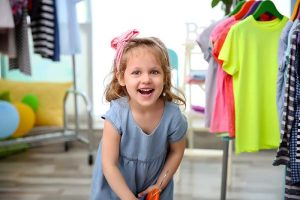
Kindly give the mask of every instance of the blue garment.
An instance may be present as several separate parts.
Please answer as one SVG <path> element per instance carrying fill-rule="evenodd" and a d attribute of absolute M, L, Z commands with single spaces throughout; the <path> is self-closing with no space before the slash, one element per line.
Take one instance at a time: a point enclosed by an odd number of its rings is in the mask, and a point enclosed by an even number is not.
<path fill-rule="evenodd" d="M 289 20 L 286 24 L 281 34 L 279 43 L 278 48 L 278 71 L 276 87 L 276 100 L 278 113 L 279 121 L 281 122 L 282 117 L 283 110 L 284 96 L 285 90 L 284 92 L 286 79 L 285 73 L 286 69 L 285 64 L 287 56 L 285 52 L 287 51 L 289 33 L 293 24 L 293 21 Z M 282 124 L 280 122 L 280 127 L 281 125 Z"/>
<path fill-rule="evenodd" d="M 281 36 L 286 38 L 280 38 L 279 44 L 279 48 L 278 57 L 279 66 L 276 89 L 277 90 L 276 99 L 278 112 L 279 120 L 281 120 L 282 115 L 283 111 L 284 95 L 285 91 L 286 73 L 286 68 L 287 70 L 286 63 L 287 58 L 290 53 L 291 46 L 291 39 L 290 39 L 294 30 L 296 26 L 299 22 L 298 18 L 291 25 L 291 21 L 288 21 L 285 27 Z M 281 48 L 283 42 L 286 43 L 284 47 L 286 49 Z M 288 36 L 287 34 L 288 31 Z M 284 34 L 285 36 L 282 35 Z M 280 125 L 281 127 L 281 122 Z"/>
<path fill-rule="evenodd" d="M 151 134 L 147 134 L 136 124 L 129 106 L 127 98 L 123 97 L 111 102 L 110 108 L 103 117 L 110 122 L 121 136 L 120 147 L 120 151 L 119 168 L 130 190 L 136 195 L 144 190 L 151 185 L 155 184 L 166 160 L 169 144 L 180 140 L 185 136 L 187 129 L 187 121 L 185 117 L 181 112 L 177 104 L 166 102 L 163 115 L 158 126 L 156 128 Z M 117 200 L 119 199 L 109 186 L 102 172 L 101 157 L 101 149 L 102 143 L 100 143 L 93 173 L 92 189 L 90 197 L 90 200 Z M 161 200 L 173 200 L 173 181 L 172 179 L 161 194 Z M 140 199 L 146 199 L 144 197 Z"/>
<path fill-rule="evenodd" d="M 60 48 L 60 53 L 63 55 L 72 55 L 81 53 L 81 41 L 80 37 L 79 24 L 77 18 L 76 4 L 82 0 L 66 0 L 62 1 L 60 0 L 56 0 L 57 8 L 58 24 L 59 28 Z"/>

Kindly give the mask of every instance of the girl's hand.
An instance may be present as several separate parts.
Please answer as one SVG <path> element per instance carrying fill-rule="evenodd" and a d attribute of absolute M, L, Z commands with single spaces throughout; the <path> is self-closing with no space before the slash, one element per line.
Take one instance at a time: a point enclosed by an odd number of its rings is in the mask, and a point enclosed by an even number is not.
<path fill-rule="evenodd" d="M 146 195 L 152 191 L 154 190 L 158 192 L 159 194 L 161 191 L 161 190 L 158 185 L 152 185 L 150 186 L 145 190 L 139 193 L 138 196 L 140 198 Z"/>

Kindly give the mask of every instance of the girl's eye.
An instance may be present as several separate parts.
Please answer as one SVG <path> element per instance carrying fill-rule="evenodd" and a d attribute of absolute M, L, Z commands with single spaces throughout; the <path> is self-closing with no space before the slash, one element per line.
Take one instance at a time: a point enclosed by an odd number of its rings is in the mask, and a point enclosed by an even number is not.
<path fill-rule="evenodd" d="M 132 75 L 139 75 L 140 73 L 140 71 L 134 71 L 133 70 Z"/>
<path fill-rule="evenodd" d="M 157 75 L 161 72 L 158 72 L 160 71 L 154 70 L 150 72 L 153 73 L 151 74 Z"/>

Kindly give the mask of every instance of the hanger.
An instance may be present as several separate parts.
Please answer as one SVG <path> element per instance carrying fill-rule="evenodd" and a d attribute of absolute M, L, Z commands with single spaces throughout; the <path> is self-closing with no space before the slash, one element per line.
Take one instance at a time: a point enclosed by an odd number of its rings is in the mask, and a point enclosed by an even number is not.
<path fill-rule="evenodd" d="M 244 0 L 242 1 L 240 1 L 238 2 L 233 10 L 233 11 L 230 12 L 228 16 L 231 16 L 237 13 L 238 11 L 239 13 L 239 11 L 242 7 L 246 1 Z"/>
<path fill-rule="evenodd" d="M 279 12 L 274 4 L 271 0 L 265 0 L 267 1 L 262 1 L 256 10 L 253 14 L 254 19 L 258 20 L 261 15 L 267 12 L 280 19 L 280 21 L 283 17 L 284 16 L 280 13 Z"/>
<path fill-rule="evenodd" d="M 256 2 L 252 4 L 252 5 L 248 11 L 245 16 L 244 15 L 242 19 L 244 19 L 253 14 L 256 10 L 258 6 L 259 6 L 262 1 L 256 1 Z"/>
<path fill-rule="evenodd" d="M 292 15 L 290 19 L 293 21 L 295 21 L 296 17 L 297 18 L 299 19 L 297 15 L 299 15 L 299 10 L 300 0 L 297 0 L 294 7 Z"/>
<path fill-rule="evenodd" d="M 243 5 L 241 9 L 240 8 L 239 12 L 234 15 L 232 16 L 234 16 L 236 20 L 241 20 L 246 14 L 249 10 L 251 6 L 252 6 L 255 1 L 246 1 Z"/>

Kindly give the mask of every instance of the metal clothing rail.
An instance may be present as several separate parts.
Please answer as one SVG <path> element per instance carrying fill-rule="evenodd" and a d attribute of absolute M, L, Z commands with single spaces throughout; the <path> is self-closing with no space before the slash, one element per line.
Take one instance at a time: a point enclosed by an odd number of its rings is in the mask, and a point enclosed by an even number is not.
<path fill-rule="evenodd" d="M 92 131 L 93 125 L 91 107 L 87 97 L 82 93 L 77 91 L 71 90 L 67 90 L 64 100 L 64 114 L 63 112 L 64 120 L 64 124 L 63 128 L 54 130 L 49 129 L 49 127 L 41 128 L 38 134 L 26 136 L 22 138 L 17 138 L 8 140 L 0 141 L 0 147 L 5 147 L 13 145 L 22 144 L 28 144 L 32 146 L 36 146 L 47 143 L 65 142 L 65 150 L 68 150 L 68 142 L 77 140 L 88 145 L 88 165 L 92 165 L 94 160 L 93 153 L 93 147 L 92 143 L 94 140 Z M 78 123 L 75 129 L 68 127 L 66 103 L 68 98 L 70 94 L 74 94 L 74 95 L 82 97 L 82 98 L 85 103 L 87 116 L 88 116 L 87 122 L 88 122 L 88 129 L 79 129 Z M 80 132 L 84 132 L 82 131 L 87 132 L 87 136 L 80 135 Z"/>
<path fill-rule="evenodd" d="M 229 148 L 229 140 L 223 140 L 223 148 L 222 165 L 222 170 L 221 187 L 221 195 L 220 199 L 222 200 L 226 200 L 227 185 L 228 171 L 228 166 Z"/>

